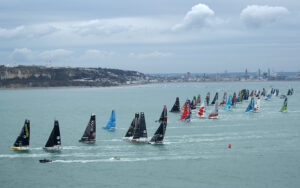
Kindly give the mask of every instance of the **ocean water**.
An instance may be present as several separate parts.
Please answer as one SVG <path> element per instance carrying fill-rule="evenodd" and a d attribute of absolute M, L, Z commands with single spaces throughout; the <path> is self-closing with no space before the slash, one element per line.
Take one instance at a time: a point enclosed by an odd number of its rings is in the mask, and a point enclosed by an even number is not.
<path fill-rule="evenodd" d="M 84 187 L 186 187 L 266 187 L 279 188 L 286 187 L 300 187 L 300 99 L 300 82 L 235 82 L 233 83 L 193 83 L 159 84 L 125 87 L 103 88 L 67 88 L 35 89 L 18 89 L 0 90 L 0 118 L 1 122 L 0 143 L 0 185 L 4 188 L 16 187 L 29 188 L 42 187 L 71 188 Z M 220 100 L 224 91 L 231 93 L 245 88 L 250 89 L 261 89 L 265 87 L 268 91 L 271 87 L 280 89 L 280 94 L 286 94 L 288 88 L 293 87 L 295 91 L 294 95 L 288 98 L 288 113 L 279 112 L 284 100 L 274 96 L 270 101 L 261 101 L 261 113 L 249 114 L 243 113 L 251 100 L 245 101 L 231 111 L 225 111 L 219 108 L 219 120 L 199 119 L 194 114 L 190 123 L 185 123 L 178 121 L 180 114 L 168 113 L 168 125 L 164 145 L 137 144 L 121 140 L 132 121 L 135 112 L 144 112 L 145 116 L 149 140 L 154 133 L 159 124 L 155 122 L 159 117 L 164 105 L 170 110 L 178 95 L 182 106 L 185 99 L 201 94 L 202 100 L 209 90 L 212 96 L 218 91 Z M 10 150 L 24 123 L 25 117 L 31 121 L 31 130 L 30 151 L 25 153 Z M 63 148 L 62 152 L 45 152 L 42 148 L 45 144 L 53 127 L 55 118 L 59 121 Z M 78 143 L 89 120 L 91 113 L 96 113 L 97 135 L 97 141 L 95 145 Z M 116 132 L 107 132 L 101 128 L 108 120 L 112 109 L 116 110 L 117 128 Z M 41 158 L 49 158 L 54 162 L 44 164 L 38 163 Z M 117 155 L 121 160 L 110 160 Z M 233 145 L 231 149 L 227 148 L 229 144 Z M 213 110 L 209 106 L 207 111 Z"/>

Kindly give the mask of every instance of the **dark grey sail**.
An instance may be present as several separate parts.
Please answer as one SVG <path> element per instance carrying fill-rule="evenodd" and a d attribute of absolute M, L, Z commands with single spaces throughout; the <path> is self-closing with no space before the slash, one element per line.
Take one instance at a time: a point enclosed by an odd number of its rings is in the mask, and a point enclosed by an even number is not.
<path fill-rule="evenodd" d="M 213 106 L 215 103 L 217 99 L 218 101 L 218 93 L 217 91 L 212 102 L 211 103 Z"/>
<path fill-rule="evenodd" d="M 30 121 L 26 119 L 23 127 L 21 131 L 19 136 L 17 138 L 14 144 L 14 147 L 27 147 L 29 146 L 30 136 Z"/>
<path fill-rule="evenodd" d="M 145 113 L 141 112 L 139 118 L 138 117 L 138 122 L 135 126 L 133 134 L 133 139 L 146 138 L 147 138 L 147 132 L 145 119 L 144 114 Z"/>
<path fill-rule="evenodd" d="M 124 137 L 127 138 L 134 136 L 133 135 L 134 130 L 135 126 L 138 121 L 139 115 L 139 113 L 135 113 L 135 116 L 131 123 L 130 127 L 129 128 Z"/>
<path fill-rule="evenodd" d="M 205 101 L 206 102 L 205 106 L 208 106 L 209 105 L 210 97 L 210 92 L 208 92 L 206 96 Z"/>
<path fill-rule="evenodd" d="M 180 110 L 180 106 L 179 97 L 176 97 L 176 100 L 171 110 L 169 111 L 172 112 L 179 112 Z"/>
<path fill-rule="evenodd" d="M 161 143 L 163 141 L 166 130 L 167 124 L 167 108 L 165 105 L 164 108 L 162 112 L 159 120 L 160 124 L 160 125 L 156 131 L 153 137 L 151 138 L 150 143 Z"/>
<path fill-rule="evenodd" d="M 60 133 L 59 124 L 57 120 L 55 120 L 54 125 L 54 126 L 47 142 L 45 146 L 45 149 L 48 148 L 56 146 L 60 146 L 61 144 L 61 140 Z"/>
<path fill-rule="evenodd" d="M 89 122 L 87 126 L 83 135 L 79 141 L 80 142 L 94 142 L 96 137 L 96 119 L 95 115 L 91 115 Z"/>

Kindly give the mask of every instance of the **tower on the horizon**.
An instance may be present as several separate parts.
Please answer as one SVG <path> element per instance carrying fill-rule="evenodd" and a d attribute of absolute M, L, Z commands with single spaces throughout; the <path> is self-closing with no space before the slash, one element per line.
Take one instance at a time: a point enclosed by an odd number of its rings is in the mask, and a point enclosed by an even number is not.
<path fill-rule="evenodd" d="M 246 67 L 245 74 L 245 80 L 249 79 L 248 78 L 248 72 Z"/>

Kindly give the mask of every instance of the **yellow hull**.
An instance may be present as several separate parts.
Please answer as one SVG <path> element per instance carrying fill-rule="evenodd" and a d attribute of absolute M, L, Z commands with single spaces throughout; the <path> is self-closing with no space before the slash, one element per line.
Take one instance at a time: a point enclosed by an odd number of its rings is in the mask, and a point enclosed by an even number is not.
<path fill-rule="evenodd" d="M 16 150 L 20 150 L 25 151 L 23 150 L 28 150 L 28 147 L 17 147 L 11 146 L 13 147 L 9 147 L 9 149 Z"/>

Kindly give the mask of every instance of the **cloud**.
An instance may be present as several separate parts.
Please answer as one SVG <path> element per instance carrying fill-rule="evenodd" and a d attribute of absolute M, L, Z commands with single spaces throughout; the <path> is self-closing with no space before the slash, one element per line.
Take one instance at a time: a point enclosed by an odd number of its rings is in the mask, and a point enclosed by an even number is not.
<path fill-rule="evenodd" d="M 56 49 L 54 50 L 50 50 L 44 51 L 39 54 L 39 57 L 46 60 L 52 59 L 56 59 L 68 56 L 74 53 L 73 52 L 73 51 L 62 49 Z"/>
<path fill-rule="evenodd" d="M 240 17 L 246 26 L 253 28 L 258 28 L 274 23 L 278 21 L 289 13 L 288 9 L 284 7 L 274 6 L 275 7 L 265 5 L 265 6 L 254 5 L 250 5 L 241 11 Z"/>
<path fill-rule="evenodd" d="M 155 51 L 154 52 L 146 53 L 141 53 L 137 54 L 132 52 L 129 54 L 129 57 L 133 57 L 142 59 L 147 58 L 154 58 L 167 57 L 173 55 L 170 53 L 166 53 Z"/>
<path fill-rule="evenodd" d="M 208 7 L 207 5 L 203 4 L 200 3 L 192 7 L 192 8 L 185 16 L 182 22 L 172 27 L 173 32 L 174 31 L 183 29 L 194 28 L 200 28 L 210 25 L 214 22 L 214 18 L 215 14 L 213 10 Z"/>
<path fill-rule="evenodd" d="M 30 49 L 26 48 L 16 48 L 18 49 L 14 49 L 14 51 L 10 54 L 10 58 L 16 61 L 24 62 L 29 60 L 32 59 L 33 55 L 33 53 Z"/>
<path fill-rule="evenodd" d="M 111 51 L 100 50 L 94 49 L 90 49 L 86 51 L 85 52 L 84 56 L 91 57 L 102 58 L 111 56 L 115 55 L 115 52 Z"/>

